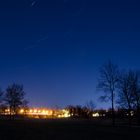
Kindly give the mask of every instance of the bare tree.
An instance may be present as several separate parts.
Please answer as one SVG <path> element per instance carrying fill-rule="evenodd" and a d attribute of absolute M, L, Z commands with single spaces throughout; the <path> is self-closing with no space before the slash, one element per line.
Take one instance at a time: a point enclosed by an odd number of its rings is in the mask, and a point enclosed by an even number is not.
<path fill-rule="evenodd" d="M 140 92 L 139 77 L 138 73 L 136 71 L 132 71 L 130 70 L 124 74 L 122 74 L 120 75 L 118 87 L 119 91 L 119 97 L 118 101 L 119 105 L 128 110 L 129 120 L 129 124 L 131 124 L 131 120 L 132 116 L 131 112 L 132 110 L 136 110 L 137 120 L 138 118 L 138 123 L 140 123 L 140 117 L 139 119 L 140 115 Z"/>
<path fill-rule="evenodd" d="M 3 100 L 2 96 L 3 98 L 3 92 L 0 88 L 0 104 L 1 104 Z"/>
<path fill-rule="evenodd" d="M 136 108 L 136 112 L 138 123 L 139 125 L 140 123 L 140 80 L 139 82 L 140 78 L 138 72 L 134 71 L 130 71 L 129 74 L 130 72 L 131 80 L 131 91 L 133 103 L 134 108 Z"/>
<path fill-rule="evenodd" d="M 66 107 L 66 108 L 69 112 L 72 117 L 77 118 L 91 118 L 92 116 L 93 111 L 89 110 L 90 109 L 85 106 L 83 106 L 83 107 L 79 105 L 75 106 L 70 106 L 72 105 Z"/>
<path fill-rule="evenodd" d="M 5 97 L 5 101 L 7 105 L 8 105 L 10 109 L 10 113 L 18 114 L 17 113 L 18 109 L 20 109 L 25 101 L 24 96 L 25 98 L 25 93 L 23 89 L 23 86 L 21 85 L 15 84 L 13 84 L 9 86 L 8 87 L 6 90 Z"/>
<path fill-rule="evenodd" d="M 132 94 L 132 84 L 133 76 L 131 72 L 127 72 L 129 73 L 121 74 L 119 77 L 118 90 L 118 92 L 119 90 L 118 99 L 117 103 L 123 108 L 127 109 L 128 111 L 129 121 L 130 126 L 131 124 L 131 112 L 133 107 L 133 103 L 134 99 L 133 98 L 134 96 Z"/>
<path fill-rule="evenodd" d="M 3 105 L 2 106 L 3 99 L 3 93 L 1 89 L 0 90 L 0 115 L 2 111 L 2 107 Z"/>
<path fill-rule="evenodd" d="M 91 100 L 87 102 L 85 106 L 86 106 L 88 110 L 93 111 L 96 107 L 95 103 Z"/>
<path fill-rule="evenodd" d="M 21 107 L 24 111 L 24 115 L 26 115 L 28 108 L 29 110 L 28 103 L 30 103 L 26 100 L 23 100 Z"/>
<path fill-rule="evenodd" d="M 105 101 L 105 100 L 109 101 L 107 100 L 111 100 L 112 116 L 112 124 L 115 125 L 115 113 L 114 106 L 115 98 L 115 94 L 117 86 L 118 78 L 118 72 L 119 74 L 118 66 L 114 64 L 110 61 L 104 65 L 100 68 L 100 77 L 97 88 L 102 90 L 106 93 L 105 94 L 104 96 L 101 96 L 101 99 Z"/>

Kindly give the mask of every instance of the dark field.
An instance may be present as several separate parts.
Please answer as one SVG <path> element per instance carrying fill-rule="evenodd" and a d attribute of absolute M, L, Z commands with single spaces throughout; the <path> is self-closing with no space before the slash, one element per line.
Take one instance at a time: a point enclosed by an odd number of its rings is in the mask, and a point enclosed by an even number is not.
<path fill-rule="evenodd" d="M 92 121 L 86 120 L 7 120 L 0 120 L 0 140 L 139 140 L 140 138 L 140 128 L 138 127 L 133 127 L 119 126 L 113 127 L 110 125 L 102 125 L 93 120 Z"/>

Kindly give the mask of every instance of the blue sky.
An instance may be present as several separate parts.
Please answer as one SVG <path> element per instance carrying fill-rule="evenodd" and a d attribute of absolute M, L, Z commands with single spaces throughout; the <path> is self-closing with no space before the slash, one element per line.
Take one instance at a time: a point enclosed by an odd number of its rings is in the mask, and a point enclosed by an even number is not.
<path fill-rule="evenodd" d="M 23 84 L 31 106 L 48 106 L 53 107 L 57 105 L 62 107 L 71 104 L 84 104 L 91 99 L 96 101 L 100 95 L 96 90 L 97 81 L 99 74 L 99 67 L 110 59 L 116 63 L 122 68 L 139 69 L 140 65 L 139 63 L 140 57 L 139 53 L 140 51 L 140 5 L 139 1 L 133 0 L 91 0 L 67 0 L 63 1 L 55 0 L 9 0 L 1 0 L 0 5 L 0 64 L 1 68 L 0 75 L 0 85 L 3 90 L 8 85 L 14 82 Z M 104 104 L 96 103 L 98 107 L 110 107 L 109 103 Z"/>

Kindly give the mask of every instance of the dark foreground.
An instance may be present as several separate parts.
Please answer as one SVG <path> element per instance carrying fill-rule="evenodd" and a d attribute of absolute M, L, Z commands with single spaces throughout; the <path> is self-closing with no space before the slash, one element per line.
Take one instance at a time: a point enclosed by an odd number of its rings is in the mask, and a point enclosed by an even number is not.
<path fill-rule="evenodd" d="M 140 138 L 140 128 L 138 127 L 133 127 L 119 126 L 113 127 L 109 125 L 105 125 L 97 124 L 98 123 L 94 121 L 84 120 L 13 120 L 7 120 L 0 120 L 0 140 L 125 140 L 139 140 Z"/>

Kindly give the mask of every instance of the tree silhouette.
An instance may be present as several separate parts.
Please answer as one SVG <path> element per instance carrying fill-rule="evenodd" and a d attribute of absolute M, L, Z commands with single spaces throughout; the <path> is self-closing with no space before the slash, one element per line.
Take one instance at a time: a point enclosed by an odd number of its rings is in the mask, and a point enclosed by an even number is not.
<path fill-rule="evenodd" d="M 29 103 L 27 100 L 23 100 L 22 105 L 21 103 L 21 108 L 24 109 L 24 115 L 26 115 L 28 108 L 29 110 L 28 103 Z"/>
<path fill-rule="evenodd" d="M 10 109 L 10 114 L 16 114 L 18 113 L 18 109 L 20 109 L 24 103 L 25 101 L 24 96 L 25 98 L 25 93 L 23 89 L 23 86 L 21 85 L 15 84 L 13 84 L 7 87 L 9 88 L 6 89 L 5 98 L 5 102 L 8 106 Z"/>
<path fill-rule="evenodd" d="M 88 110 L 93 111 L 96 107 L 95 103 L 91 100 L 87 102 L 85 106 L 85 108 L 86 106 Z"/>
<path fill-rule="evenodd" d="M 3 100 L 2 95 L 3 97 L 3 92 L 0 88 L 0 104 L 1 104 Z"/>
<path fill-rule="evenodd" d="M 115 113 L 114 109 L 115 93 L 116 89 L 118 80 L 118 72 L 119 74 L 118 66 L 114 64 L 110 61 L 104 65 L 100 68 L 100 76 L 97 88 L 103 90 L 105 93 L 105 95 L 100 97 L 102 100 L 103 101 L 108 100 L 106 101 L 111 100 L 112 112 L 112 124 L 115 125 Z"/>
<path fill-rule="evenodd" d="M 119 92 L 118 97 L 118 101 L 117 101 L 119 105 L 123 108 L 124 108 L 128 110 L 129 122 L 130 126 L 131 124 L 131 112 L 133 107 L 134 97 L 132 93 L 133 80 L 133 76 L 131 72 L 127 72 L 129 73 L 121 74 L 119 77 L 118 87 L 119 91 L 118 89 Z"/>
<path fill-rule="evenodd" d="M 138 73 L 135 71 L 130 70 L 124 74 L 121 74 L 119 78 L 119 82 L 118 86 L 119 92 L 119 96 L 117 97 L 119 97 L 118 101 L 119 105 L 128 110 L 129 120 L 129 124 L 131 124 L 131 120 L 132 116 L 131 112 L 132 110 L 136 110 L 136 114 L 138 122 L 139 124 L 140 122 L 140 92 L 139 77 Z"/>
<path fill-rule="evenodd" d="M 92 111 L 88 108 L 85 106 L 83 107 L 79 105 L 75 106 L 70 106 L 72 105 L 68 106 L 66 107 L 68 108 L 66 108 L 69 112 L 71 116 L 71 117 L 76 118 L 88 118 L 92 117 L 92 115 L 93 111 Z"/>
<path fill-rule="evenodd" d="M 131 90 L 134 102 L 134 107 L 136 107 L 136 112 L 138 124 L 140 125 L 140 80 L 139 73 L 134 71 L 131 71 L 131 78 L 132 76 L 131 81 L 132 81 L 131 84 Z"/>
<path fill-rule="evenodd" d="M 3 103 L 3 93 L 1 89 L 0 90 L 0 114 L 1 114 L 3 106 L 2 101 Z"/>

